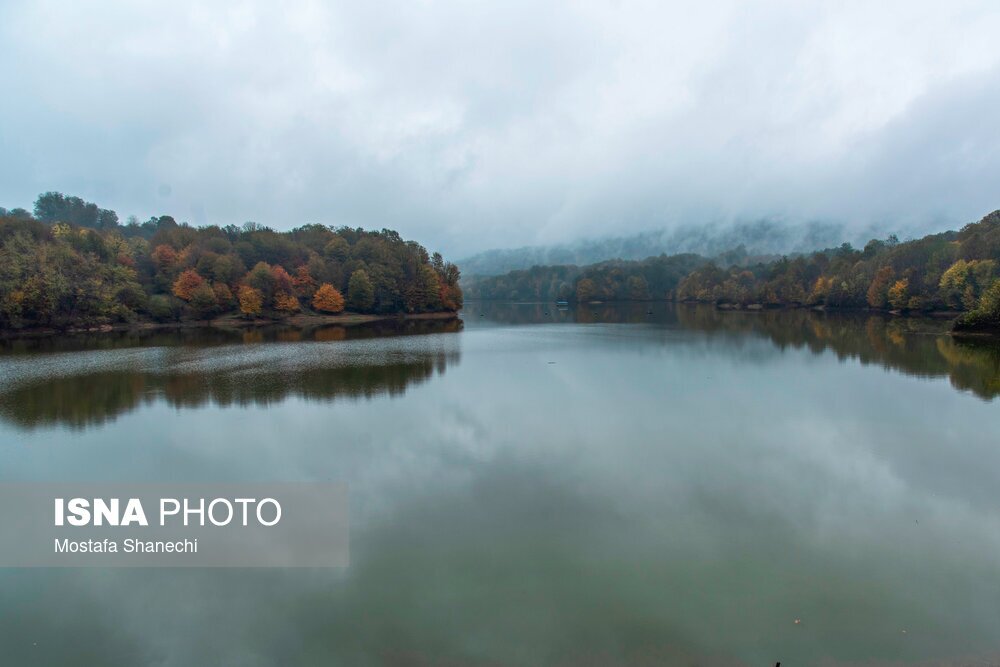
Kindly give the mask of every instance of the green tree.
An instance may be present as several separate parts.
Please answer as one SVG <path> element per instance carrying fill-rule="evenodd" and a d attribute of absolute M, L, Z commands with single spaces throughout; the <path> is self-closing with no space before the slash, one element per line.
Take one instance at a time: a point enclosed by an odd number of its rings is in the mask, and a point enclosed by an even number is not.
<path fill-rule="evenodd" d="M 217 310 L 218 304 L 215 292 L 208 282 L 202 282 L 192 291 L 189 303 L 190 307 L 199 318 L 206 318 L 210 316 Z"/>
<path fill-rule="evenodd" d="M 274 294 L 276 287 L 276 283 L 274 274 L 271 265 L 263 261 L 259 261 L 244 278 L 244 283 L 257 291 L 260 295 L 265 305 L 270 303 Z"/>
<path fill-rule="evenodd" d="M 432 266 L 425 265 L 420 268 L 420 279 L 422 299 L 421 309 L 428 311 L 440 310 L 442 305 L 441 294 L 441 283 L 439 279 L 438 274 Z"/>
<path fill-rule="evenodd" d="M 1000 279 L 996 279 L 983 293 L 980 298 L 977 310 L 980 315 L 995 321 L 1000 321 Z"/>
<path fill-rule="evenodd" d="M 351 274 L 348 286 L 348 307 L 352 310 L 359 312 L 364 312 L 370 310 L 374 304 L 374 289 L 367 273 L 363 269 L 358 269 Z"/>
<path fill-rule="evenodd" d="M 648 298 L 648 284 L 644 276 L 638 275 L 628 276 L 626 283 L 627 287 L 628 298 L 634 300 L 643 300 Z"/>

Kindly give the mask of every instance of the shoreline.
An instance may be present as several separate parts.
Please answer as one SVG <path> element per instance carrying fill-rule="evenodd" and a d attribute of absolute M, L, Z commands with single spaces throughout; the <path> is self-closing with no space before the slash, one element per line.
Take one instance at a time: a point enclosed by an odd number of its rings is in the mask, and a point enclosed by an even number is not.
<path fill-rule="evenodd" d="M 64 329 L 47 327 L 0 331 L 0 339 L 30 338 L 89 333 L 107 333 L 121 331 L 148 331 L 178 329 L 233 329 L 267 327 L 279 325 L 289 325 L 299 328 L 324 325 L 338 325 L 353 326 L 382 321 L 399 320 L 451 320 L 459 318 L 459 311 L 442 311 L 427 313 L 407 313 L 373 314 L 346 313 L 333 315 L 301 314 L 281 319 L 254 318 L 248 319 L 230 315 L 207 320 L 189 320 L 169 322 L 142 321 L 138 322 L 69 327 Z"/>
<path fill-rule="evenodd" d="M 569 302 L 565 307 L 595 306 L 604 305 L 626 305 L 647 306 L 654 304 L 670 304 L 686 306 L 710 307 L 720 311 L 733 312 L 746 312 L 750 313 L 801 310 L 831 313 L 869 313 L 905 317 L 916 317 L 942 319 L 956 318 L 968 311 L 950 310 L 909 310 L 800 304 L 770 304 L 754 303 L 745 305 L 728 303 L 718 303 L 707 301 L 664 299 L 652 299 L 632 300 L 608 299 L 579 302 Z M 554 302 L 541 300 L 535 301 L 465 298 L 466 303 L 504 303 L 534 305 L 553 305 Z"/>

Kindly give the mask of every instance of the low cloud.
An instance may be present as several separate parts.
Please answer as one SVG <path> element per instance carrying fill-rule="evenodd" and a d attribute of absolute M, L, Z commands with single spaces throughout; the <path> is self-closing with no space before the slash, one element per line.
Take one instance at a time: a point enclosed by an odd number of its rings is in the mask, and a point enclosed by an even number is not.
<path fill-rule="evenodd" d="M 253 220 L 284 229 L 305 222 L 390 227 L 450 254 L 692 224 L 763 217 L 938 228 L 970 221 L 998 206 L 1000 65 L 1000 11 L 990 2 L 802 3 L 528 3 L 300 3 L 279 7 L 270 3 L 67 3 L 12 1 L 0 6 L 0 152 L 0 205 L 29 207 L 38 192 L 55 188 L 139 217 L 167 213 L 192 222 L 229 224 Z"/>

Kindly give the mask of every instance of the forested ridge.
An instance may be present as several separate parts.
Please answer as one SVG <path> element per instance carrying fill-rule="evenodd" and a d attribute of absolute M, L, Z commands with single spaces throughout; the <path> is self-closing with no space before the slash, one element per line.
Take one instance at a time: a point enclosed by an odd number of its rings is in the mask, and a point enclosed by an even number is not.
<path fill-rule="evenodd" d="M 967 312 L 958 322 L 959 327 L 1000 326 L 1000 210 L 960 229 L 903 242 L 892 236 L 884 240 L 871 240 L 860 251 L 847 244 L 813 253 L 762 261 L 738 249 L 711 259 L 692 254 L 653 257 L 640 261 L 610 261 L 587 266 L 539 266 L 494 277 L 480 278 L 466 288 L 471 298 L 506 300 L 562 300 L 584 302 L 607 300 L 671 300 L 711 303 L 725 307 L 822 306 L 832 308 L 863 308 L 917 312 L 950 310 Z"/>
<path fill-rule="evenodd" d="M 751 255 L 779 257 L 784 254 L 807 252 L 841 243 L 846 240 L 863 242 L 869 238 L 887 233 L 877 233 L 875 229 L 851 230 L 844 224 L 816 221 L 795 224 L 773 219 L 763 219 L 730 223 L 685 224 L 678 227 L 596 239 L 585 239 L 554 245 L 487 250 L 457 261 L 464 275 L 476 277 L 495 276 L 519 270 L 527 270 L 534 266 L 569 265 L 585 266 L 611 260 L 641 260 L 658 255 L 696 254 L 712 257 L 741 246 Z"/>
<path fill-rule="evenodd" d="M 524 270 L 513 271 L 501 276 L 477 277 L 465 286 L 470 297 L 486 300 L 545 300 L 586 302 L 597 300 L 651 300 L 672 299 L 678 282 L 708 260 L 696 254 L 662 255 L 639 261 L 613 260 L 582 267 L 571 265 L 537 266 Z"/>
<path fill-rule="evenodd" d="M 310 224 L 283 233 L 258 224 L 194 227 L 166 215 L 120 225 L 117 214 L 77 198 L 51 192 L 38 197 L 33 214 L 23 209 L 0 210 L 0 330 L 34 327 L 65 328 L 150 320 L 165 322 L 233 315 L 279 319 L 303 312 L 335 314 L 345 311 L 376 314 L 458 311 L 462 304 L 458 267 L 391 230 L 374 231 Z"/>

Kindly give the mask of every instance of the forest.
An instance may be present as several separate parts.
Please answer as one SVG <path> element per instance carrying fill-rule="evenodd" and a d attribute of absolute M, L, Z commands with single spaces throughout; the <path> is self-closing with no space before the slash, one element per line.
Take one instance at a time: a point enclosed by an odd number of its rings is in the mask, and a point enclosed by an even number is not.
<path fill-rule="evenodd" d="M 165 215 L 140 222 L 132 217 L 123 225 L 114 212 L 76 198 L 52 192 L 39 195 L 32 214 L 23 209 L 0 209 L 0 330 L 34 327 L 66 328 L 141 321 L 173 322 L 230 316 L 279 320 L 298 313 L 336 314 L 341 313 L 392 314 L 458 311 L 462 305 L 459 270 L 454 264 L 387 229 L 378 231 L 308 224 L 283 233 L 258 224 L 194 227 Z"/>
<path fill-rule="evenodd" d="M 741 247 L 711 259 L 695 255 L 662 255 L 639 261 L 609 261 L 587 266 L 543 266 L 480 279 L 466 287 L 471 298 L 504 300 L 562 300 L 582 302 L 609 300 L 672 300 L 715 304 L 721 307 L 815 307 L 887 310 L 904 312 L 965 311 L 956 328 L 1000 327 L 1000 210 L 962 228 L 901 243 L 894 235 L 884 240 L 871 240 L 860 250 L 848 244 L 807 254 L 765 260 L 748 255 Z"/>
<path fill-rule="evenodd" d="M 672 299 L 679 281 L 709 260 L 694 254 L 662 255 L 639 261 L 631 260 L 611 260 L 583 267 L 571 265 L 537 266 L 524 270 L 516 270 L 500 276 L 476 277 L 464 287 L 471 298 L 486 300 L 545 301 L 650 300 Z"/>

